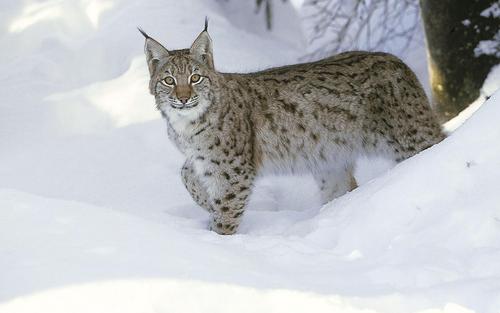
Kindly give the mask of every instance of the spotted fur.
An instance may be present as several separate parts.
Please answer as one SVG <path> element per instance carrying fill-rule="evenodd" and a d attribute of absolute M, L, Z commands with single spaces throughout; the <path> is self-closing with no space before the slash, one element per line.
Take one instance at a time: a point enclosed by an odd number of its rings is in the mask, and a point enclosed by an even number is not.
<path fill-rule="evenodd" d="M 379 155 L 399 162 L 427 148 L 443 139 L 443 134 L 430 107 L 424 92 L 414 73 L 398 57 L 385 53 L 356 51 L 344 53 L 316 62 L 292 65 L 248 74 L 221 73 L 214 69 L 211 39 L 206 28 L 194 42 L 190 49 L 169 51 L 144 33 L 146 40 L 145 51 L 151 76 L 150 91 L 155 97 L 157 107 L 167 121 L 168 135 L 187 158 L 181 172 L 183 182 L 195 201 L 211 213 L 210 228 L 220 234 L 232 234 L 236 232 L 256 177 L 270 171 L 300 173 L 312 173 L 321 190 L 323 201 L 327 202 L 357 187 L 352 173 L 359 155 Z M 194 83 L 189 79 L 194 73 L 202 79 Z M 173 80 L 167 77 L 175 78 L 175 85 L 167 85 Z"/>

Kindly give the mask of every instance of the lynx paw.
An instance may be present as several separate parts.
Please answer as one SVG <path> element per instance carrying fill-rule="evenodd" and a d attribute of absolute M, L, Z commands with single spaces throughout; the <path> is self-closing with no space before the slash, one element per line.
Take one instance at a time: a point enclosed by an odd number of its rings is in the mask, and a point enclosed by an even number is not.
<path fill-rule="evenodd" d="M 211 219 L 210 223 L 209 224 L 209 229 L 221 235 L 231 235 L 235 233 L 236 233 L 238 226 L 237 224 L 229 222 L 224 222 L 226 223 L 214 220 L 216 219 Z"/>

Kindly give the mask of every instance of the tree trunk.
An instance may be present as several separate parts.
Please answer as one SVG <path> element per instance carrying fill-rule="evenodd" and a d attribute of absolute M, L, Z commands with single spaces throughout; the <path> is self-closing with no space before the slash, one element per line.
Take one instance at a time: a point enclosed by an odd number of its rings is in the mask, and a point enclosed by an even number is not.
<path fill-rule="evenodd" d="M 433 99 L 442 121 L 448 120 L 456 115 L 479 96 L 480 89 L 491 68 L 499 62 L 498 55 L 475 55 L 475 49 L 480 40 L 492 40 L 498 30 L 499 22 L 493 15 L 487 16 L 481 16 L 481 12 L 493 5 L 497 1 L 487 0 L 420 0 L 421 12 L 423 19 L 426 36 L 429 61 L 430 75 Z"/>

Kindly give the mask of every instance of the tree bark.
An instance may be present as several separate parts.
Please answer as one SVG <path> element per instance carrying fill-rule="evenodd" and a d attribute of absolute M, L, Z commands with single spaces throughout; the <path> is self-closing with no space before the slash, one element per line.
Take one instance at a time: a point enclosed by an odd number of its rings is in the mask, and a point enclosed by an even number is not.
<path fill-rule="evenodd" d="M 456 115 L 479 96 L 481 87 L 491 68 L 500 62 L 498 56 L 492 55 L 475 55 L 474 50 L 481 40 L 492 40 L 498 30 L 500 20 L 492 16 L 481 16 L 481 12 L 493 5 L 497 0 L 420 0 L 421 11 L 426 35 L 431 85 L 434 103 L 442 121 L 448 120 Z"/>

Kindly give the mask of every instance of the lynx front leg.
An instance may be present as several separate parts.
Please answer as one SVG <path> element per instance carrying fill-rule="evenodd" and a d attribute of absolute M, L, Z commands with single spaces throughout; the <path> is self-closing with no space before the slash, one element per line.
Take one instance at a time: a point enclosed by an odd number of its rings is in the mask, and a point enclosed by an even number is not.
<path fill-rule="evenodd" d="M 340 167 L 342 168 L 328 169 L 323 171 L 319 171 L 313 174 L 314 178 L 318 185 L 320 189 L 321 198 L 323 205 L 338 197 L 356 188 L 357 184 L 355 179 L 353 175 L 353 166 Z"/>
<path fill-rule="evenodd" d="M 212 211 L 209 225 L 211 230 L 224 235 L 234 234 L 239 226 L 248 198 L 250 194 L 255 174 L 253 169 L 245 162 L 238 160 L 233 160 L 231 164 L 227 163 L 217 164 L 213 162 L 200 164 L 203 171 L 202 177 L 203 183 L 207 187 L 207 191 L 213 211 Z"/>
<path fill-rule="evenodd" d="M 196 203 L 209 212 L 213 212 L 213 209 L 210 203 L 209 197 L 205 187 L 203 186 L 201 182 L 197 176 L 190 160 L 187 160 L 184 164 L 182 168 L 181 173 L 182 180 L 186 188 L 189 192 Z"/>

